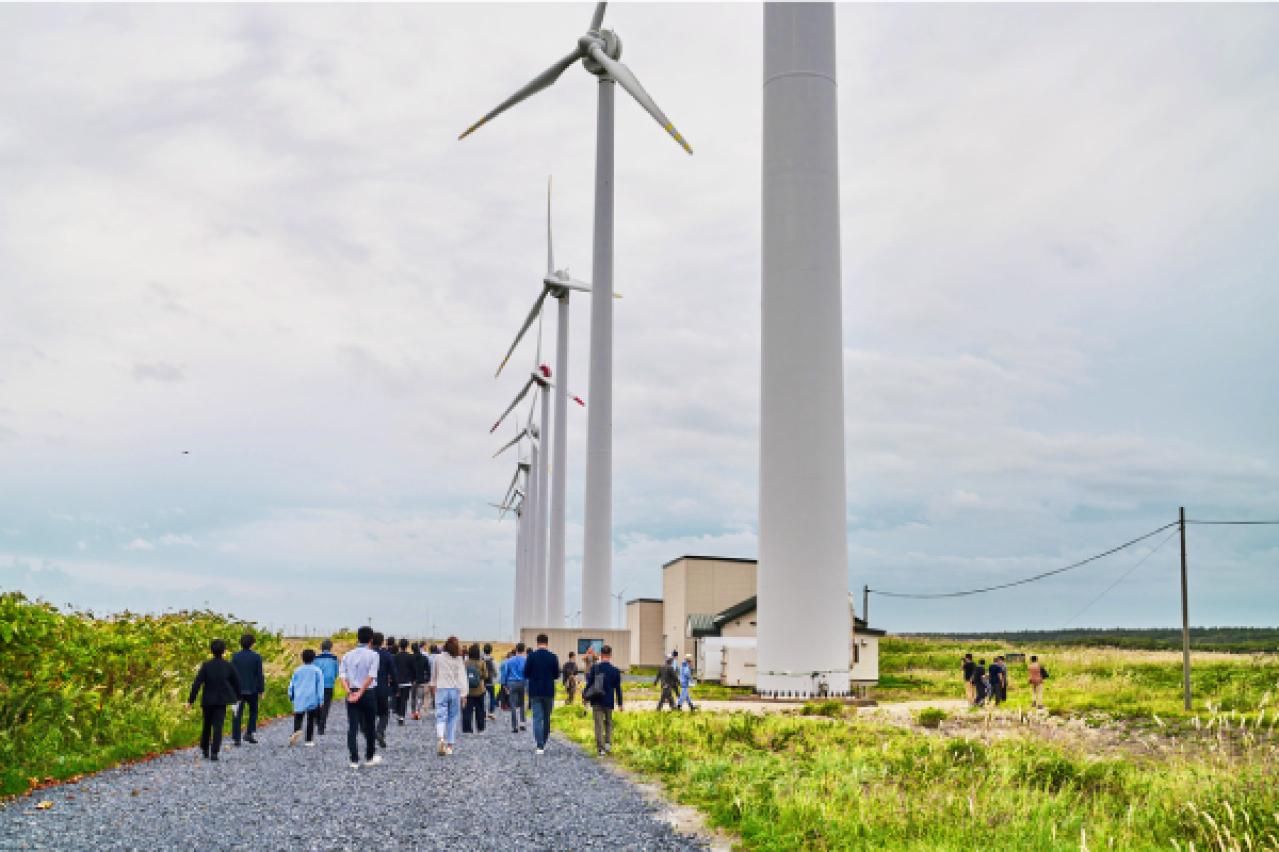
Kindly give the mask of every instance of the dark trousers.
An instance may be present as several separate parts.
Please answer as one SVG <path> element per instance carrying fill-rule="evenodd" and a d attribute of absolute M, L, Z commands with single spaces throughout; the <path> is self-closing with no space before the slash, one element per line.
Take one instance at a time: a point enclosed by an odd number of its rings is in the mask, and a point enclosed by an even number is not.
<path fill-rule="evenodd" d="M 668 704 L 673 709 L 678 709 L 673 691 L 671 687 L 664 685 L 661 688 L 661 695 L 656 709 L 659 711 L 662 710 L 664 705 Z"/>
<path fill-rule="evenodd" d="M 240 695 L 240 702 L 233 716 L 232 735 L 234 742 L 239 743 L 241 739 L 241 725 L 246 707 L 248 710 L 248 718 L 245 734 L 250 736 L 256 733 L 257 727 L 259 695 L 255 694 Z"/>
<path fill-rule="evenodd" d="M 362 731 L 366 744 L 366 759 L 371 759 L 376 753 L 375 727 L 377 712 L 376 697 L 367 691 L 358 702 L 346 702 L 348 721 L 347 743 L 351 762 L 358 762 L 359 757 L 358 744 L 358 734 Z"/>
<path fill-rule="evenodd" d="M 407 685 L 401 685 L 397 688 L 395 696 L 395 711 L 396 715 L 401 722 L 405 719 L 407 709 L 410 696 L 413 686 L 409 684 Z"/>
<path fill-rule="evenodd" d="M 485 706 L 486 695 L 482 694 L 478 696 L 466 696 L 462 712 L 462 733 L 484 732 L 486 723 Z"/>
<path fill-rule="evenodd" d="M 376 716 L 376 735 L 383 739 L 389 722 L 390 712 L 390 696 L 378 693 L 375 700 Z"/>
<path fill-rule="evenodd" d="M 318 713 L 317 723 L 318 733 L 322 735 L 324 734 L 331 706 L 334 689 L 333 687 L 326 687 L 324 691 L 324 699 Z"/>
<path fill-rule="evenodd" d="M 540 749 L 544 748 L 549 737 L 551 726 L 551 717 L 554 705 L 554 695 L 550 696 L 530 696 L 529 701 L 533 719 L 534 734 L 536 747 Z"/>
<path fill-rule="evenodd" d="M 298 732 L 301 728 L 304 717 L 306 724 L 305 740 L 310 743 L 314 737 L 314 731 L 317 718 L 320 712 L 320 708 L 316 708 L 307 711 L 294 713 L 294 733 Z"/>
<path fill-rule="evenodd" d="M 488 706 L 488 714 L 495 714 L 497 707 L 497 702 L 495 688 L 492 682 L 485 683 L 485 689 L 487 694 Z"/>
<path fill-rule="evenodd" d="M 200 743 L 201 751 L 206 757 L 215 756 L 219 753 L 223 735 L 223 729 L 227 709 L 226 705 L 214 705 L 210 706 L 202 706 L 202 729 Z"/>

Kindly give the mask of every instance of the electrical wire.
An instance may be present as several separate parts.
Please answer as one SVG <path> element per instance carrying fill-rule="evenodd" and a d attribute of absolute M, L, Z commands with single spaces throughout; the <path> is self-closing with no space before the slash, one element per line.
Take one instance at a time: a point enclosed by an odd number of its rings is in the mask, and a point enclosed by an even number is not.
<path fill-rule="evenodd" d="M 1185 523 L 1189 524 L 1206 525 L 1279 525 L 1279 520 L 1263 520 L 1249 521 L 1251 520 L 1237 521 L 1205 520 L 1193 520 L 1187 519 Z"/>
<path fill-rule="evenodd" d="M 887 597 L 914 599 L 936 599 L 968 596 L 1000 590 L 1030 583 L 1073 570 L 1123 550 L 1173 527 L 1178 527 L 1178 522 L 1174 521 L 1115 547 L 1066 566 L 1014 581 L 975 589 L 954 592 L 936 593 L 912 593 L 892 592 L 868 589 L 869 593 Z"/>
<path fill-rule="evenodd" d="M 1125 572 L 1065 623 L 1063 629 L 1069 628 L 1095 604 L 1107 595 L 1156 553 L 1170 540 L 1178 534 L 1179 530 L 1174 530 Z"/>

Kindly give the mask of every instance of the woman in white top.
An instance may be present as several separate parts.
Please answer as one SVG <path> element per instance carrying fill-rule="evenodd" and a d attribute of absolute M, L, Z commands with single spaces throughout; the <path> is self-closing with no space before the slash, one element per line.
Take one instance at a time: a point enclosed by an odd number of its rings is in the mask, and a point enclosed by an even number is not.
<path fill-rule="evenodd" d="M 460 701 L 468 686 L 466 672 L 459 641 L 456 636 L 450 636 L 446 642 L 443 651 L 436 659 L 431 675 L 431 682 L 436 700 L 436 725 L 438 741 L 437 755 L 452 755 L 461 709 Z"/>

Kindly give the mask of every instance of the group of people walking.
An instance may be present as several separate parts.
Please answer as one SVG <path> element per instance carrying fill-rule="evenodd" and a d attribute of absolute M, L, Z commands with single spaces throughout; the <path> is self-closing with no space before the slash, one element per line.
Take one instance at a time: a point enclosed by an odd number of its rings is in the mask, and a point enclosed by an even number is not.
<path fill-rule="evenodd" d="M 686 702 L 691 712 L 697 710 L 691 699 L 691 688 L 694 683 L 694 673 L 691 654 L 686 654 L 685 659 L 677 664 L 678 652 L 672 651 L 664 660 L 658 671 L 653 684 L 661 687 L 661 691 L 656 710 L 661 711 L 667 704 L 675 711 L 681 710 Z M 674 698 L 677 690 L 679 696 L 678 701 Z"/>
<path fill-rule="evenodd" d="M 1009 682 L 1007 661 L 1003 655 L 995 656 L 988 667 L 985 659 L 974 660 L 973 654 L 966 653 L 961 664 L 967 700 L 970 706 L 979 707 L 991 701 L 996 707 L 1007 700 Z M 1032 708 L 1043 709 L 1043 685 L 1048 676 L 1047 669 L 1032 654 L 1027 665 L 1027 675 L 1032 697 Z"/>
<path fill-rule="evenodd" d="M 453 755 L 460 723 L 463 734 L 482 733 L 499 709 L 510 714 L 512 733 L 524 731 L 531 714 L 536 754 L 544 754 L 550 734 L 557 682 L 563 682 L 572 704 L 579 684 L 579 666 L 572 652 L 564 666 L 548 647 L 548 636 L 539 635 L 531 652 L 520 642 L 498 666 L 489 645 L 463 647 L 455 635 L 438 647 L 385 636 L 366 625 L 356 632 L 356 646 L 339 659 L 332 652 L 332 641 L 324 639 L 319 653 L 305 648 L 287 687 L 295 724 L 289 745 L 315 746 L 315 736 L 325 734 L 335 688 L 340 680 L 346 695 L 349 766 L 361 766 L 360 737 L 364 739 L 363 766 L 380 765 L 392 714 L 400 727 L 433 708 L 438 756 Z M 233 745 L 256 744 L 258 703 L 267 688 L 261 656 L 253 650 L 254 636 L 246 633 L 240 640 L 241 649 L 227 662 L 225 641 L 217 638 L 210 643 L 211 658 L 202 663 L 188 696 L 189 706 L 200 696 L 203 718 L 200 746 L 205 759 L 218 761 L 227 709 L 233 707 Z M 597 659 L 593 651 L 582 659 L 586 667 L 582 699 L 593 706 L 597 749 L 602 756 L 612 748 L 612 713 L 622 708 L 621 672 L 611 663 L 611 647 L 604 645 Z"/>

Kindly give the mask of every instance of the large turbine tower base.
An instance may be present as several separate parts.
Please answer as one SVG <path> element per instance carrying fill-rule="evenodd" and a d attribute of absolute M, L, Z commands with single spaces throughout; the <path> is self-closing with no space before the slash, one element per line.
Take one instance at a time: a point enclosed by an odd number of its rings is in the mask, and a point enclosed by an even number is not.
<path fill-rule="evenodd" d="M 847 692 L 850 685 L 851 624 L 848 598 L 844 435 L 836 65 L 833 4 L 827 3 L 765 3 L 764 12 L 761 462 L 760 466 L 757 683 L 760 691 L 806 695 Z"/>

